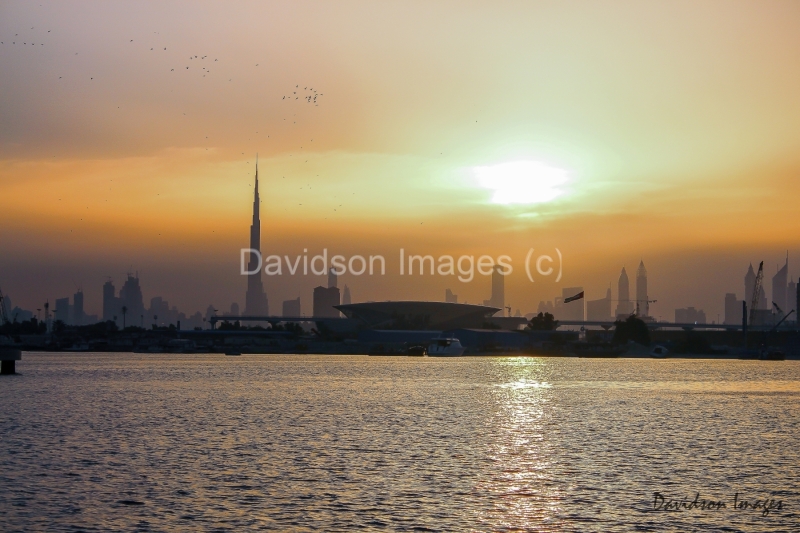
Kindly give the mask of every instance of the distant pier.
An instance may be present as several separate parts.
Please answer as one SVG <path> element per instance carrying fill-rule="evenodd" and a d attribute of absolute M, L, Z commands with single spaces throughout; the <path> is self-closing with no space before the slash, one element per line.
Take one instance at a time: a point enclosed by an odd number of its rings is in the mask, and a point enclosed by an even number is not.
<path fill-rule="evenodd" d="M 14 348 L 0 347 L 0 361 L 1 365 L 0 370 L 0 375 L 11 375 L 15 374 L 15 362 L 21 359 L 21 350 Z"/>

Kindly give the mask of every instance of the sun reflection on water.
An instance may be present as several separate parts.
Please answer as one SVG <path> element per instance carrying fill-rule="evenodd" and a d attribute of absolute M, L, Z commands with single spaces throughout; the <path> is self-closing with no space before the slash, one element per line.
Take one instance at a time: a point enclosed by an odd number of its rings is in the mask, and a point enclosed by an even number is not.
<path fill-rule="evenodd" d="M 500 524 L 511 530 L 529 528 L 534 524 L 548 523 L 558 517 L 561 511 L 562 494 L 552 474 L 554 469 L 552 448 L 554 444 L 548 433 L 548 426 L 552 425 L 551 393 L 552 385 L 540 378 L 546 373 L 545 365 L 538 359 L 519 359 L 513 360 L 497 360 L 498 371 L 504 374 L 504 381 L 493 388 L 492 395 L 494 411 L 491 417 L 486 455 L 492 464 L 491 474 L 477 489 L 494 504 L 491 508 L 483 510 L 479 519 L 487 523 Z"/>

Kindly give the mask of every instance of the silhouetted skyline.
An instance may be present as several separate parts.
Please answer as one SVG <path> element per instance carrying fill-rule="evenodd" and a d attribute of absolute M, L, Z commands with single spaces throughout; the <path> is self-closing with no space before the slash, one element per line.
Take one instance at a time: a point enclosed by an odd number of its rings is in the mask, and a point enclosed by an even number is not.
<path fill-rule="evenodd" d="M 145 308 L 153 294 L 188 313 L 246 305 L 247 282 L 238 274 L 238 250 L 248 245 L 255 157 L 259 153 L 261 247 L 264 252 L 290 256 L 327 249 L 346 255 L 374 253 L 393 261 L 400 247 L 418 254 L 512 255 L 518 267 L 527 250 L 564 253 L 564 277 L 530 283 L 520 268 L 504 280 L 505 305 L 528 313 L 569 287 L 586 287 L 586 301 L 601 301 L 626 264 L 630 278 L 630 301 L 636 305 L 635 268 L 644 257 L 648 272 L 649 315 L 667 317 L 692 305 L 714 319 L 725 314 L 725 293 L 741 293 L 741 266 L 765 261 L 766 304 L 772 307 L 772 278 L 790 254 L 786 286 L 798 277 L 800 169 L 800 87 L 797 82 L 800 6 L 792 2 L 731 5 L 715 2 L 700 4 L 626 4 L 524 3 L 500 6 L 411 3 L 402 10 L 378 4 L 319 4 L 305 11 L 290 3 L 246 3 L 182 10 L 160 5 L 5 3 L 0 18 L 0 69 L 5 75 L 0 136 L 0 285 L 22 309 L 33 310 L 84 288 L 84 313 L 102 315 L 102 285 L 110 275 L 119 291 L 129 272 L 140 272 Z M 385 277 L 339 277 L 358 301 L 398 299 L 439 300 L 448 288 L 462 301 L 481 302 L 492 297 L 483 279 L 468 283 L 437 277 L 402 278 L 390 271 Z M 327 283 L 310 275 L 302 279 L 260 279 L 276 315 L 283 302 L 300 296 L 303 310 L 313 309 L 312 289 Z"/>

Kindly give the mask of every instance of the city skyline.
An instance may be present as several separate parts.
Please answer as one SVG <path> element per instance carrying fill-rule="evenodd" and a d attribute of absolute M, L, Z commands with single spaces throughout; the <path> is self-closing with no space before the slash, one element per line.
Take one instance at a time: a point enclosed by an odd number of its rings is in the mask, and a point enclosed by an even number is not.
<path fill-rule="evenodd" d="M 587 301 L 602 299 L 627 264 L 634 301 L 636 265 L 646 260 L 651 316 L 670 317 L 675 309 L 695 306 L 714 320 L 724 315 L 724 294 L 740 291 L 741 266 L 764 261 L 767 287 L 789 251 L 788 283 L 799 275 L 800 221 L 794 214 L 800 185 L 800 119 L 799 37 L 791 23 L 800 13 L 796 3 L 774 2 L 765 7 L 720 2 L 649 5 L 621 2 L 581 7 L 589 18 L 575 17 L 576 4 L 523 3 L 502 7 L 410 4 L 403 9 L 359 3 L 298 9 L 290 3 L 242 3 L 233 8 L 210 5 L 188 13 L 160 6 L 7 3 L 0 7 L 0 66 L 4 71 L 0 157 L 0 285 L 22 308 L 33 309 L 84 288 L 86 313 L 102 314 L 101 286 L 109 275 L 122 285 L 128 272 L 140 271 L 146 290 L 185 310 L 244 306 L 238 260 L 252 216 L 253 168 L 259 153 L 261 245 L 266 253 L 292 255 L 326 249 L 345 255 L 376 253 L 394 262 L 399 247 L 420 254 L 511 255 L 519 263 L 529 248 L 564 254 L 564 277 L 530 283 L 520 268 L 504 280 L 505 304 L 530 312 L 570 287 L 585 287 Z M 390 273 L 383 277 L 342 277 L 356 300 L 438 299 L 449 288 L 463 301 L 481 302 L 490 296 L 482 277 L 469 283 L 425 276 L 409 280 Z M 311 277 L 263 281 L 274 312 L 301 294 L 301 308 L 312 309 L 312 288 L 325 282 Z"/>

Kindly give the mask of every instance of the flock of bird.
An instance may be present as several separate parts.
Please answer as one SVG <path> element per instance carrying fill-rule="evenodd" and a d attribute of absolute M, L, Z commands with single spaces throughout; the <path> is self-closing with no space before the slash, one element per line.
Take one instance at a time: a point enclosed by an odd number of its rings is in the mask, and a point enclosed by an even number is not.
<path fill-rule="evenodd" d="M 19 37 L 18 33 L 14 35 L 13 41 L 11 41 L 11 45 L 17 45 L 17 37 Z M 33 42 L 29 43 L 26 41 L 21 41 L 21 39 L 20 40 L 20 45 L 26 45 L 30 44 L 30 45 L 34 46 L 37 44 Z M 0 45 L 6 45 L 5 41 L 0 41 Z M 31 26 L 30 30 L 34 30 L 36 28 Z M 40 46 L 44 46 L 44 43 L 40 43 L 39 42 Z M 51 30 L 48 30 L 47 33 L 51 33 Z M 25 37 L 22 38 L 23 40 Z"/>
<path fill-rule="evenodd" d="M 53 45 L 51 29 L 42 34 L 33 25 L 29 30 L 22 31 L 22 38 L 19 33 L 15 33 L 13 38 L 0 40 L 0 45 L 21 46 L 38 46 L 43 47 L 47 44 Z M 187 61 L 184 65 L 166 65 L 170 72 L 188 71 L 193 70 L 200 73 L 204 77 L 211 74 L 211 63 L 220 68 L 222 63 L 218 57 L 212 57 L 207 54 L 193 54 L 188 56 Z M 318 107 L 324 94 L 313 87 L 305 85 L 301 88 L 297 83 L 290 93 L 283 95 L 281 100 L 288 102 L 299 102 L 303 100 L 306 104 Z M 135 50 L 141 47 L 144 51 L 156 53 L 167 53 L 174 54 L 175 47 L 164 46 L 163 42 L 159 45 L 145 38 L 142 46 L 143 39 L 128 39 L 122 40 L 122 44 L 126 41 Z M 297 124 L 296 113 L 290 119 L 292 124 Z M 88 77 L 91 82 L 97 76 L 96 72 Z M 310 183 L 300 189 L 311 190 Z M 160 32 L 153 32 L 155 39 L 160 39 L 155 36 Z M 57 79 L 62 79 L 68 74 L 64 74 Z M 260 67 L 260 63 L 254 63 L 255 67 Z M 336 208 L 342 208 L 343 204 L 338 204 Z M 170 61 L 169 57 L 165 54 L 164 58 Z M 75 51 L 73 55 L 77 56 L 79 52 Z M 219 72 L 218 68 L 215 68 L 215 72 Z M 185 111 L 181 115 L 186 116 Z M 229 78 L 229 83 L 233 78 Z M 306 164 L 309 159 L 305 159 Z"/>
<path fill-rule="evenodd" d="M 302 91 L 309 91 L 309 94 L 305 95 L 304 94 L 298 95 L 299 84 L 297 84 L 294 91 L 293 90 L 292 95 L 288 95 L 288 101 L 298 100 L 302 97 L 307 103 L 312 103 L 316 106 L 318 106 L 317 102 L 317 98 L 323 96 L 323 94 L 318 92 L 310 87 L 304 87 Z M 282 100 L 287 100 L 287 95 L 284 95 Z"/>

